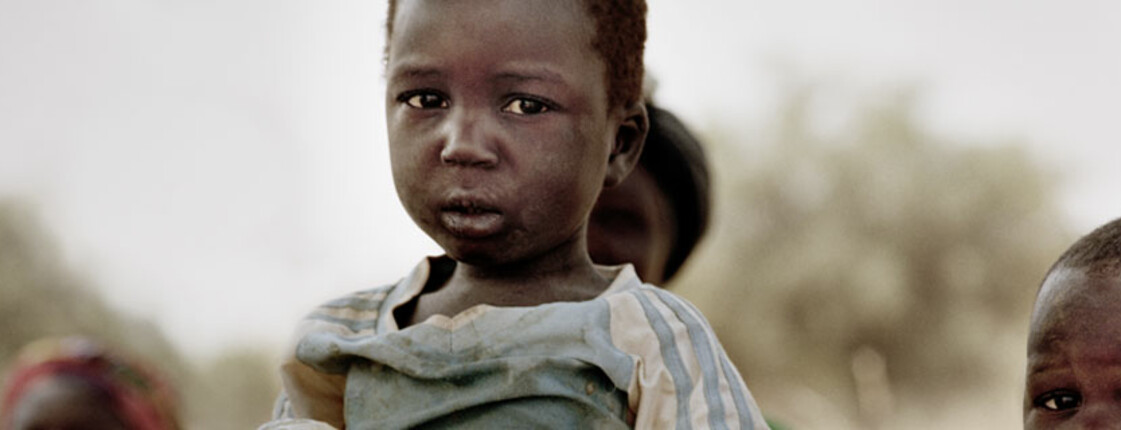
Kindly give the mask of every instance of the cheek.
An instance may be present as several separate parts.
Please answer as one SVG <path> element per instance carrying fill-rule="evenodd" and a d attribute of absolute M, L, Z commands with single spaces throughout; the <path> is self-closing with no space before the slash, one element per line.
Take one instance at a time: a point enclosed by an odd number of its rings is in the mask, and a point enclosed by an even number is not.
<path fill-rule="evenodd" d="M 412 177 L 424 175 L 422 171 L 431 161 L 427 159 L 432 150 L 431 145 L 425 145 L 426 137 L 418 130 L 411 130 L 402 126 L 395 127 L 391 126 L 388 134 L 390 163 L 395 180 L 399 181 L 403 179 L 419 179 Z"/>
<path fill-rule="evenodd" d="M 1029 413 L 1025 415 L 1024 425 L 1024 429 L 1027 430 L 1043 429 L 1048 427 L 1041 424 L 1036 415 L 1029 412 Z"/>
<path fill-rule="evenodd" d="M 413 179 L 416 175 L 410 159 L 399 151 L 391 150 L 391 170 L 395 187 L 399 198 L 404 202 L 416 186 L 415 182 Z"/>
<path fill-rule="evenodd" d="M 415 218 L 419 213 L 415 212 L 420 209 L 427 195 L 425 186 L 431 173 L 426 168 L 426 162 L 423 149 L 418 145 L 410 145 L 410 141 L 404 140 L 397 136 L 390 135 L 391 142 L 389 150 L 391 171 L 397 196 L 406 209 Z"/>
<path fill-rule="evenodd" d="M 560 177 L 539 175 L 531 187 L 534 191 L 533 195 L 523 196 L 525 203 L 530 212 L 543 221 L 558 220 L 558 215 L 571 214 L 570 219 L 578 219 L 582 221 L 590 210 L 591 205 L 594 201 L 594 195 L 588 192 L 586 185 L 575 181 L 567 175 Z M 564 224 L 571 224 L 569 221 Z"/>
<path fill-rule="evenodd" d="M 664 270 L 674 246 L 675 236 L 677 229 L 667 207 L 659 207 L 652 212 L 652 218 L 648 233 L 648 239 L 646 243 L 649 260 L 656 263 L 652 268 L 660 273 Z"/>
<path fill-rule="evenodd" d="M 528 172 L 528 179 L 536 182 L 535 187 L 543 200 L 551 200 L 556 209 L 579 208 L 580 215 L 586 215 L 594 203 L 602 188 L 603 179 L 606 173 L 607 150 L 591 141 L 591 137 L 586 133 L 579 133 L 570 129 L 552 133 L 553 139 L 539 139 L 543 144 L 532 149 L 536 155 L 533 163 L 535 168 Z"/>

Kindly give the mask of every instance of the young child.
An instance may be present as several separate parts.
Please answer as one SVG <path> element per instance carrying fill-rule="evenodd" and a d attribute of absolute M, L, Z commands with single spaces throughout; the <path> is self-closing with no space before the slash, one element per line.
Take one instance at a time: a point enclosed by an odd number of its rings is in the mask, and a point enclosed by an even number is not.
<path fill-rule="evenodd" d="M 23 347 L 8 374 L 0 405 L 0 429 L 11 430 L 53 429 L 146 430 L 178 430 L 177 397 L 165 380 L 151 369 L 107 350 L 101 345 L 89 339 L 77 337 L 59 339 L 50 338 L 37 341 Z"/>
<path fill-rule="evenodd" d="M 620 185 L 603 190 L 592 212 L 588 226 L 589 254 L 594 263 L 609 265 L 631 263 L 642 281 L 661 285 L 673 278 L 689 256 L 707 229 L 710 205 L 708 165 L 700 142 L 674 114 L 647 102 L 649 129 L 638 164 Z"/>
<path fill-rule="evenodd" d="M 645 4 L 640 0 L 390 0 L 387 30 L 387 118 L 392 169 L 399 197 L 413 220 L 447 252 L 445 256 L 428 258 L 397 284 L 356 293 L 323 305 L 301 323 L 293 350 L 282 367 L 284 390 L 275 421 L 264 428 L 296 428 L 316 422 L 347 429 L 431 427 L 508 428 L 767 428 L 745 385 L 701 314 L 685 301 L 656 287 L 642 284 L 630 266 L 595 267 L 587 254 L 586 230 L 589 214 L 601 189 L 619 184 L 638 161 L 648 121 L 641 97 L 642 49 L 645 37 Z"/>
<path fill-rule="evenodd" d="M 1121 404 L 1118 400 L 1121 392 L 1121 218 L 1099 228 L 1079 240 L 1058 259 L 1042 283 L 1031 319 L 1028 343 L 1028 359 L 1024 409 L 1024 429 L 1085 428 L 1117 428 L 1121 423 Z"/>

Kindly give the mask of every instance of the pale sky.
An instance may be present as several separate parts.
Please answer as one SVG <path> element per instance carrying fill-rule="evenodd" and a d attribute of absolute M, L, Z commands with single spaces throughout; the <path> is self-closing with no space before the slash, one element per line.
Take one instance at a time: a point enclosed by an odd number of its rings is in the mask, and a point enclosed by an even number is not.
<path fill-rule="evenodd" d="M 17 197 L 37 208 L 64 251 L 67 265 L 91 277 L 117 308 L 154 319 L 186 353 L 207 356 L 226 346 L 252 341 L 278 348 L 303 313 L 325 298 L 398 280 L 422 257 L 439 251 L 408 219 L 394 194 L 385 145 L 381 64 L 384 3 L 364 1 L 241 0 L 237 1 L 0 0 L 0 197 Z M 1028 142 L 1035 157 L 1065 178 L 1061 196 L 1071 228 L 1082 233 L 1121 214 L 1121 168 L 1121 20 L 1121 2 L 1114 0 L 769 0 L 650 0 L 648 70 L 659 79 L 658 100 L 695 126 L 761 124 L 773 111 L 786 70 L 817 79 L 846 82 L 874 90 L 917 84 L 922 90 L 921 121 L 941 135 L 981 140 L 1014 136 Z"/>

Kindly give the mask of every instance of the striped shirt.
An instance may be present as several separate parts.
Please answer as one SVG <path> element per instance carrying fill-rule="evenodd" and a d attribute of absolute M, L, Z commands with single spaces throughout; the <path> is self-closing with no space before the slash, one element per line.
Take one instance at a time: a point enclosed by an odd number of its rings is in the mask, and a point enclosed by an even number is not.
<path fill-rule="evenodd" d="M 451 318 L 439 315 L 400 330 L 391 311 L 419 296 L 429 276 L 432 261 L 426 260 L 398 284 L 355 293 L 322 305 L 300 323 L 294 346 L 282 366 L 283 392 L 273 421 L 262 428 L 302 428 L 294 422 L 319 421 L 340 428 L 356 429 L 429 427 L 518 428 L 764 429 L 768 428 L 747 388 L 700 312 L 683 298 L 640 281 L 631 266 L 599 267 L 613 282 L 598 298 L 581 302 L 558 302 L 529 307 L 475 306 Z"/>

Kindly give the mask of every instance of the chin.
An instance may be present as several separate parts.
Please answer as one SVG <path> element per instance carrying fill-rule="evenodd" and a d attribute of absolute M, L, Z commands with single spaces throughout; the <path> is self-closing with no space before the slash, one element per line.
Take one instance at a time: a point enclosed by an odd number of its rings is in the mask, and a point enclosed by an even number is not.
<path fill-rule="evenodd" d="M 491 266 L 501 264 L 506 260 L 503 252 L 499 252 L 502 247 L 492 243 L 464 243 L 465 241 L 454 238 L 450 240 L 440 241 L 441 247 L 449 257 L 458 262 L 476 266 Z"/>
<path fill-rule="evenodd" d="M 492 253 L 482 252 L 454 252 L 446 249 L 447 255 L 457 262 L 473 266 L 484 267 L 498 266 L 506 262 L 506 260 Z"/>

